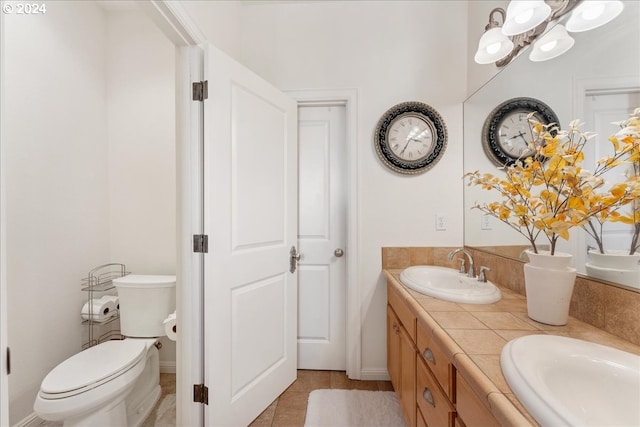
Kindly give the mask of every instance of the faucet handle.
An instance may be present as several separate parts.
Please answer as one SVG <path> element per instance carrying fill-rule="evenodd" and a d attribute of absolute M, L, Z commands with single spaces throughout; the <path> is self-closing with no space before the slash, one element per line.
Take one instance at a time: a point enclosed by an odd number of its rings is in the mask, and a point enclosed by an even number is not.
<path fill-rule="evenodd" d="M 491 271 L 491 269 L 485 266 L 480 266 L 479 274 L 478 277 L 478 281 L 483 282 L 487 282 L 485 271 Z"/>
<path fill-rule="evenodd" d="M 466 273 L 465 264 L 465 259 L 463 258 L 457 258 L 461 263 L 461 265 L 459 271 L 461 273 Z"/>

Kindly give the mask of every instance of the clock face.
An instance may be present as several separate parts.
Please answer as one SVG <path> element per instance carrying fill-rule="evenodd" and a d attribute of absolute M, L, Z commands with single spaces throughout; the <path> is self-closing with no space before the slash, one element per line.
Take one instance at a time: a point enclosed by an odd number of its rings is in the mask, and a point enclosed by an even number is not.
<path fill-rule="evenodd" d="M 396 118 L 392 123 L 388 132 L 387 143 L 390 149 L 397 157 L 406 161 L 416 161 L 425 157 L 430 153 L 433 146 L 433 139 L 434 131 L 430 123 L 418 116 L 409 113 Z"/>
<path fill-rule="evenodd" d="M 509 114 L 498 124 L 498 132 L 497 139 L 505 154 L 514 159 L 529 157 L 535 153 L 535 149 L 531 145 L 534 139 L 531 126 L 528 119 L 529 111 L 520 110 Z M 532 118 L 543 123 L 546 121 L 534 113 Z"/>
<path fill-rule="evenodd" d="M 394 106 L 383 114 L 377 125 L 374 136 L 375 149 L 383 164 L 396 172 L 404 174 L 416 174 L 423 173 L 434 165 L 444 152 L 447 141 L 447 129 L 441 117 L 431 106 L 418 102 L 406 102 Z"/>
<path fill-rule="evenodd" d="M 515 98 L 502 103 L 491 112 L 484 123 L 482 134 L 482 140 L 484 151 L 493 162 L 500 166 L 508 166 L 519 160 L 523 160 L 534 155 L 535 151 L 532 145 L 534 138 L 528 116 L 532 114 L 531 118 L 543 124 L 558 123 L 558 119 L 554 112 L 544 103 L 532 98 Z"/>

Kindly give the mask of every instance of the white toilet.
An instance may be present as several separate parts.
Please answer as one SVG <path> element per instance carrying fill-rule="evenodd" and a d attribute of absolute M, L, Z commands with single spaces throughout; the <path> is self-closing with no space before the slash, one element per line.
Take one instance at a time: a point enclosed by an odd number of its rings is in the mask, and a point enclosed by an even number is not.
<path fill-rule="evenodd" d="M 121 334 L 125 336 L 124 340 L 107 341 L 76 354 L 58 365 L 44 378 L 34 404 L 34 411 L 40 418 L 50 421 L 63 421 L 65 426 L 139 426 L 149 414 L 160 395 L 159 374 L 159 355 L 156 338 L 166 335 L 162 321 L 175 310 L 175 276 L 128 275 L 113 281 L 118 293 L 120 308 Z"/>

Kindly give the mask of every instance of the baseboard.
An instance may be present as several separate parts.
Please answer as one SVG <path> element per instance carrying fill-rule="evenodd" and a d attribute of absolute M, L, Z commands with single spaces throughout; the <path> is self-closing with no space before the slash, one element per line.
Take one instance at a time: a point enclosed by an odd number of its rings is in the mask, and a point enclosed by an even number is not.
<path fill-rule="evenodd" d="M 389 381 L 390 379 L 387 369 L 379 369 L 371 368 L 369 369 L 361 369 L 360 376 L 360 380 L 370 380 Z"/>
<path fill-rule="evenodd" d="M 176 372 L 176 362 L 174 361 L 160 361 L 159 364 L 160 369 L 160 373 L 166 373 L 175 374 Z"/>
<path fill-rule="evenodd" d="M 33 412 L 15 424 L 11 427 L 33 427 L 37 426 L 41 424 L 43 420 L 42 420 Z"/>

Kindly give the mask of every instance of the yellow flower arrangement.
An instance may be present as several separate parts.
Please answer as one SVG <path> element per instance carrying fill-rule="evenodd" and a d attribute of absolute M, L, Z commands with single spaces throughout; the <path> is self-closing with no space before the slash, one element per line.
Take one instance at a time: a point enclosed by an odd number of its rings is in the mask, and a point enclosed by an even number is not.
<path fill-rule="evenodd" d="M 596 134 L 580 131 L 581 124 L 577 119 L 571 122 L 568 130 L 560 130 L 555 123 L 546 125 L 536 121 L 529 115 L 529 122 L 535 139 L 528 144 L 535 154 L 504 168 L 504 175 L 499 176 L 489 173 L 471 172 L 464 175 L 470 185 L 478 185 L 487 190 L 497 191 L 501 197 L 501 201 L 479 204 L 474 207 L 506 224 L 527 238 L 534 252 L 538 253 L 536 242 L 539 235 L 544 234 L 550 244 L 550 254 L 554 255 L 558 238 L 568 239 L 570 228 L 582 227 L 598 236 L 605 221 L 622 221 L 636 224 L 636 230 L 640 233 L 640 207 L 637 202 L 640 192 L 640 167 L 636 169 L 635 176 L 629 176 L 626 181 L 612 185 L 609 189 L 604 190 L 605 180 L 601 177 L 606 171 L 635 159 L 634 165 L 640 166 L 640 157 L 638 136 L 640 108 L 634 118 L 625 121 L 621 137 L 611 139 L 616 154 L 599 161 L 593 173 L 583 168 L 585 144 Z M 631 215 L 620 214 L 620 207 L 633 202 L 634 209 Z"/>

